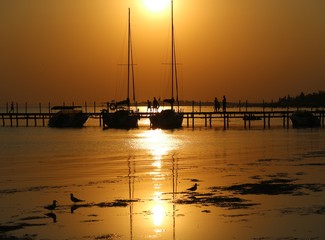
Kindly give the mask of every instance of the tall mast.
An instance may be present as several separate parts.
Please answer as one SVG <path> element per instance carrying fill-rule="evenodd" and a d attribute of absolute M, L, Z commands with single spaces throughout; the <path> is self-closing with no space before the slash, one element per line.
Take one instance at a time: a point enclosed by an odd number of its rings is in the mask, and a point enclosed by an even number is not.
<path fill-rule="evenodd" d="M 174 39 L 174 24 L 173 7 L 173 0 L 171 0 L 171 20 L 172 36 L 172 43 L 171 41 L 172 55 L 171 57 L 172 63 L 171 62 L 172 68 L 172 99 L 174 99 L 174 68 L 175 64 L 174 60 L 175 61 L 174 57 L 175 55 L 174 50 L 175 52 Z M 173 110 L 173 104 L 172 102 L 171 107 Z"/>
<path fill-rule="evenodd" d="M 130 76 L 132 76 L 132 91 L 133 101 L 135 101 L 135 88 L 134 77 L 134 73 L 133 54 L 132 42 L 131 25 L 131 19 L 130 8 L 128 8 L 128 83 L 127 98 L 129 98 L 130 94 Z"/>
<path fill-rule="evenodd" d="M 131 45 L 131 41 L 130 36 L 131 38 L 130 22 L 130 8 L 128 8 L 128 66 L 127 64 L 128 68 L 127 87 L 127 99 L 129 98 L 129 94 L 130 78 L 130 57 Z"/>

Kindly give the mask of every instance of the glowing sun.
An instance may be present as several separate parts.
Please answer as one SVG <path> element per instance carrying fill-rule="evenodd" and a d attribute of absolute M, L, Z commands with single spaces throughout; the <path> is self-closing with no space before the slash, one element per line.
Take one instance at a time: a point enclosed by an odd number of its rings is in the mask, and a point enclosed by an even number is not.
<path fill-rule="evenodd" d="M 168 5 L 170 0 L 142 0 L 143 4 L 149 11 L 154 12 L 160 12 L 167 8 Z"/>

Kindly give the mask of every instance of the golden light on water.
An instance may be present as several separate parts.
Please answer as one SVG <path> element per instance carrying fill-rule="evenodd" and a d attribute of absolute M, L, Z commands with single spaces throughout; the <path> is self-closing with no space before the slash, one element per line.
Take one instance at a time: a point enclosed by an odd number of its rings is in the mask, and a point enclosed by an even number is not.
<path fill-rule="evenodd" d="M 153 164 L 154 166 L 161 167 L 161 162 L 162 156 L 167 155 L 168 153 L 171 149 L 172 142 L 173 142 L 166 133 L 159 129 L 155 130 L 153 130 L 147 131 L 142 134 L 142 136 L 144 140 L 143 145 L 144 148 L 150 151 L 152 156 L 154 157 L 155 161 Z"/>
<path fill-rule="evenodd" d="M 161 196 L 162 193 L 160 192 L 155 192 L 154 195 L 154 205 L 152 210 L 153 218 L 153 223 L 155 227 L 159 227 L 162 225 L 165 214 L 165 209 L 162 203 Z"/>
<path fill-rule="evenodd" d="M 172 221 L 170 218 L 170 213 L 174 210 L 171 210 L 172 207 L 168 199 L 171 196 L 165 193 L 175 190 L 172 186 L 174 182 L 172 180 L 168 180 L 172 175 L 174 178 L 174 173 L 170 166 L 173 164 L 174 158 L 174 152 L 180 145 L 181 141 L 169 132 L 159 129 L 151 130 L 145 131 L 139 134 L 139 138 L 141 141 L 139 147 L 150 155 L 150 170 L 147 172 L 151 179 L 151 185 L 146 189 L 150 194 L 151 201 L 147 204 L 150 213 L 153 230 L 156 235 L 156 237 L 164 232 L 172 225 Z"/>

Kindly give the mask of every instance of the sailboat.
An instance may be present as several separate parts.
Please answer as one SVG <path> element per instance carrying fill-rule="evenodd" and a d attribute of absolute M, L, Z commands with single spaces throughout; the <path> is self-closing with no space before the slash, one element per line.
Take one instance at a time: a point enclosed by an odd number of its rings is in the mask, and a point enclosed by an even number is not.
<path fill-rule="evenodd" d="M 150 121 L 151 128 L 172 129 L 181 128 L 183 120 L 183 113 L 179 112 L 178 91 L 177 75 L 176 66 L 175 41 L 174 36 L 174 28 L 173 5 L 173 0 L 171 0 L 171 33 L 172 37 L 171 46 L 172 51 L 171 52 L 171 75 L 172 79 L 171 94 L 171 99 L 166 99 L 163 101 L 171 105 L 170 109 L 166 109 L 149 117 Z M 174 108 L 175 101 L 174 96 L 174 83 L 176 87 L 176 100 L 178 107 L 177 113 Z"/>
<path fill-rule="evenodd" d="M 139 114 L 130 109 L 130 77 L 132 74 L 133 98 L 134 103 L 135 101 L 135 91 L 134 82 L 133 59 L 132 51 L 131 36 L 130 12 L 130 7 L 128 10 L 128 61 L 127 68 L 128 66 L 127 81 L 127 90 L 126 99 L 118 102 L 107 103 L 107 109 L 103 109 L 102 112 L 103 123 L 104 129 L 109 128 L 126 129 L 137 128 L 138 126 Z"/>

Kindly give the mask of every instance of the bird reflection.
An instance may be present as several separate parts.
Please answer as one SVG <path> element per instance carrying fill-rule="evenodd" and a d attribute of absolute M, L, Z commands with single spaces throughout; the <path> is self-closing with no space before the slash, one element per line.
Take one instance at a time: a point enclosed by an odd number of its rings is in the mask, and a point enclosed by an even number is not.
<path fill-rule="evenodd" d="M 53 220 L 53 223 L 56 223 L 57 221 L 57 217 L 55 213 L 50 212 L 50 213 L 43 214 L 45 215 Z"/>
<path fill-rule="evenodd" d="M 71 214 L 73 214 L 75 210 L 76 210 L 81 207 L 83 206 L 79 205 L 74 204 L 74 205 L 71 206 L 70 210 Z"/>

